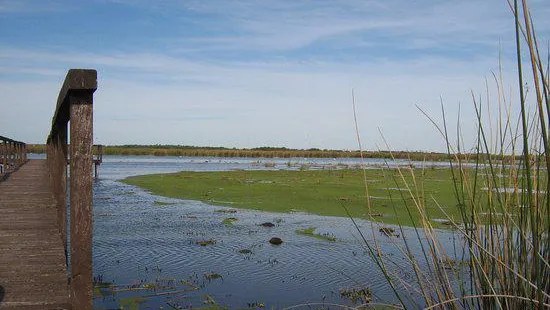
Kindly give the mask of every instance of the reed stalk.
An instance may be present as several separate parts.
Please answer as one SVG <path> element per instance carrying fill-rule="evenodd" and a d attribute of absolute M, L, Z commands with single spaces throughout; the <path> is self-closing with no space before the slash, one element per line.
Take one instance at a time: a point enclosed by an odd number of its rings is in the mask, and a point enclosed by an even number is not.
<path fill-rule="evenodd" d="M 498 74 L 492 74 L 497 94 L 492 97 L 488 81 L 485 100 L 472 93 L 472 100 L 476 118 L 472 122 L 477 128 L 477 137 L 473 152 L 464 153 L 465 147 L 461 133 L 461 119 L 457 118 L 457 141 L 452 143 L 448 128 L 448 123 L 442 103 L 442 125 L 438 123 L 423 110 L 421 111 L 441 134 L 447 146 L 447 156 L 453 179 L 456 207 L 460 209 L 460 218 L 451 218 L 433 197 L 426 197 L 422 187 L 422 174 L 417 170 L 400 168 L 395 184 L 403 186 L 400 199 L 410 202 L 405 205 L 411 218 L 418 218 L 409 237 L 391 241 L 400 251 L 404 259 L 392 268 L 389 262 L 394 260 L 386 255 L 376 238 L 372 241 L 362 235 L 371 256 L 379 267 L 403 308 L 451 309 L 550 309 L 550 200 L 547 195 L 550 191 L 550 142 L 548 132 L 550 117 L 548 62 L 545 66 L 540 54 L 534 25 L 527 0 L 516 0 L 508 3 L 514 17 L 517 63 L 518 101 L 515 105 L 506 93 L 500 65 Z M 433 220 L 426 214 L 427 205 L 437 205 L 454 227 L 452 246 L 439 239 L 441 232 L 433 228 Z M 396 274 L 396 269 L 410 270 L 413 276 L 406 280 Z M 381 224 L 372 219 L 372 235 Z M 526 81 L 529 81 L 531 94 L 527 94 Z M 413 174 L 412 182 L 407 180 L 406 174 Z M 497 110 L 494 120 L 490 112 Z M 420 250 L 411 251 L 416 244 Z"/>

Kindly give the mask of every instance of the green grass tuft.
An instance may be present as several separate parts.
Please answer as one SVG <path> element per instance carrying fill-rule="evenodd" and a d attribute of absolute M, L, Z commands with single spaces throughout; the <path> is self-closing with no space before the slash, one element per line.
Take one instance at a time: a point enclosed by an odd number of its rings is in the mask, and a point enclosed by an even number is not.
<path fill-rule="evenodd" d="M 329 241 L 333 242 L 337 240 L 334 236 L 327 234 L 314 233 L 314 231 L 318 228 L 314 227 L 308 227 L 310 228 L 296 230 L 296 233 L 300 235 L 308 236 L 323 240 Z"/>

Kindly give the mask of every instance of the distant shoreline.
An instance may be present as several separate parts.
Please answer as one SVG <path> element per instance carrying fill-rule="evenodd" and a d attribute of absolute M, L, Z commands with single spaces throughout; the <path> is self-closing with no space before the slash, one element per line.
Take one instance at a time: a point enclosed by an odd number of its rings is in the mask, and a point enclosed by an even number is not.
<path fill-rule="evenodd" d="M 282 147 L 260 147 L 247 149 L 243 149 L 219 147 L 205 147 L 189 146 L 167 145 L 115 145 L 115 146 L 103 146 L 104 155 L 139 155 L 162 156 L 214 157 L 233 157 L 256 158 L 361 158 L 361 152 L 357 150 L 342 150 L 320 149 L 315 148 L 307 149 L 293 149 Z M 449 154 L 445 153 L 414 151 L 362 151 L 363 158 L 385 158 L 408 159 L 412 161 L 445 161 L 449 160 Z M 45 144 L 27 144 L 27 151 L 30 153 L 45 153 Z M 475 160 L 476 154 L 459 154 L 460 159 L 468 161 Z M 509 156 L 499 156 L 495 155 L 494 159 L 513 159 Z M 456 155 L 452 155 L 454 159 Z"/>

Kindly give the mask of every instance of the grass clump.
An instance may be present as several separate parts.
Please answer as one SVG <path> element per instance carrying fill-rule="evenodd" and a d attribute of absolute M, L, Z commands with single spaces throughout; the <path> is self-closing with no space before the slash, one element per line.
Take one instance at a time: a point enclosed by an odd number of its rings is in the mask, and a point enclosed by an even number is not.
<path fill-rule="evenodd" d="M 454 198 L 454 171 L 448 168 L 420 167 L 407 167 L 406 170 L 393 168 L 383 169 L 312 170 L 296 171 L 281 170 L 277 171 L 248 171 L 182 172 L 167 174 L 146 175 L 127 178 L 123 182 L 144 188 L 157 195 L 175 198 L 195 199 L 214 205 L 227 206 L 275 212 L 293 212 L 297 210 L 314 214 L 345 217 L 349 214 L 356 218 L 370 219 L 374 218 L 388 224 L 402 224 L 406 226 L 414 226 L 424 216 L 433 221 L 430 225 L 442 228 L 454 228 L 451 224 L 436 220 L 449 217 L 456 219 L 461 218 L 460 203 Z M 493 182 L 508 183 L 513 182 L 513 176 L 501 174 L 493 178 L 489 175 L 476 175 L 474 167 L 463 165 L 463 182 L 475 183 L 476 199 L 485 199 L 494 194 L 485 188 L 487 183 Z M 425 215 L 410 213 L 407 207 L 419 200 L 424 206 Z M 416 182 L 422 183 L 422 187 L 415 191 L 415 197 L 410 196 L 407 186 Z M 365 194 L 363 182 L 366 178 L 369 186 L 369 195 Z M 235 213 L 236 209 L 221 209 L 216 212 Z M 488 213 L 492 210 L 481 207 L 478 213 Z M 370 210 L 365 206 L 367 199 L 370 204 Z M 514 192 L 506 192 L 507 197 L 511 197 Z"/>
<path fill-rule="evenodd" d="M 208 239 L 206 240 L 200 240 L 195 242 L 195 244 L 202 246 L 212 245 L 216 244 L 216 240 L 212 239 Z"/>
<path fill-rule="evenodd" d="M 234 225 L 232 224 L 237 221 L 238 221 L 238 219 L 234 217 L 230 217 L 225 219 L 222 221 L 222 224 L 226 226 L 226 227 L 230 227 Z"/>
<path fill-rule="evenodd" d="M 337 240 L 335 237 L 327 233 L 323 234 L 313 232 L 318 228 L 314 227 L 308 227 L 310 228 L 300 229 L 296 230 L 296 233 L 300 235 L 308 236 L 323 240 L 329 241 L 333 242 Z"/>
<path fill-rule="evenodd" d="M 452 142 L 444 111 L 441 125 L 428 116 L 442 136 L 448 148 L 448 159 L 453 181 L 451 195 L 459 215 L 443 208 L 450 202 L 436 195 L 425 194 L 421 178 L 416 171 L 401 169 L 395 183 L 404 182 L 402 199 L 409 202 L 406 207 L 413 224 L 416 243 L 408 237 L 394 244 L 404 259 L 398 262 L 390 258 L 380 245 L 374 232 L 381 225 L 373 219 L 371 238 L 361 234 L 370 255 L 380 269 L 403 308 L 448 309 L 550 309 L 550 198 L 550 137 L 548 130 L 550 119 L 549 67 L 540 56 L 535 31 L 527 0 L 509 2 L 515 20 L 519 99 L 515 105 L 506 92 L 502 74 L 493 74 L 497 94 L 492 97 L 487 83 L 487 97 L 472 96 L 476 118 L 473 123 L 477 131 L 473 154 L 466 163 L 460 155 L 465 148 L 461 132 L 462 121 L 457 121 L 456 142 Z M 429 201 L 441 206 L 445 222 L 455 230 L 452 250 L 444 245 L 429 215 Z M 405 279 L 396 270 L 412 270 Z M 370 192 L 370 185 L 365 173 L 365 191 Z M 504 156 L 509 156 L 511 162 L 499 161 Z M 523 69 L 525 63 L 531 69 L 528 74 Z M 528 76 L 531 80 L 528 85 L 523 76 Z M 367 208 L 372 209 L 372 204 L 367 200 Z M 420 253 L 411 249 L 420 246 Z M 532 95 L 527 96 L 527 86 Z"/>
<path fill-rule="evenodd" d="M 372 293 L 369 287 L 361 287 L 359 288 L 354 288 L 340 289 L 340 296 L 342 297 L 350 300 L 355 304 L 359 302 L 363 304 L 367 304 L 371 302 L 372 300 Z"/>
<path fill-rule="evenodd" d="M 223 276 L 217 273 L 205 273 L 204 276 L 205 279 L 209 281 L 215 280 L 218 279 L 223 279 Z"/>

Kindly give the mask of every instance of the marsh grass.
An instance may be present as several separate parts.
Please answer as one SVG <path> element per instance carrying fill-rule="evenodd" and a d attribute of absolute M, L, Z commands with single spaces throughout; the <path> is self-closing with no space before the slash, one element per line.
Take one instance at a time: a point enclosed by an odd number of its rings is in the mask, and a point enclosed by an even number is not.
<path fill-rule="evenodd" d="M 347 216 L 344 205 L 354 217 L 366 219 L 375 217 L 386 223 L 397 224 L 399 218 L 402 224 L 412 227 L 405 206 L 408 202 L 399 198 L 403 191 L 399 188 L 414 180 L 408 176 L 403 182 L 394 183 L 399 177 L 399 171 L 395 169 L 384 172 L 380 169 L 369 169 L 365 174 L 370 181 L 370 190 L 372 201 L 372 210 L 367 214 L 364 208 L 365 194 L 363 188 L 363 171 L 359 169 L 329 170 L 307 170 L 299 171 L 279 170 L 275 171 L 247 170 L 200 172 L 187 171 L 169 174 L 148 175 L 126 178 L 123 182 L 145 188 L 154 194 L 167 197 L 200 200 L 209 204 L 238 208 L 259 209 L 265 211 L 286 213 L 298 211 L 329 216 Z M 453 199 L 452 178 L 449 169 L 429 169 L 417 171 L 424 176 L 424 193 L 436 196 L 441 206 L 431 202 L 426 205 L 427 216 L 434 219 L 445 217 L 441 207 L 455 218 L 459 218 L 460 214 Z M 232 213 L 238 211 L 234 209 L 222 209 L 218 212 Z M 434 221 L 433 226 L 444 228 L 448 226 Z"/>
<path fill-rule="evenodd" d="M 550 308 L 550 201 L 547 194 L 550 190 L 550 152 L 549 138 L 547 130 L 550 120 L 548 70 L 539 54 L 538 43 L 527 0 L 509 3 L 514 16 L 516 31 L 519 99 L 515 105 L 504 91 L 505 87 L 501 73 L 492 75 L 498 92 L 491 102 L 488 88 L 485 103 L 472 94 L 473 104 L 476 114 L 477 141 L 474 154 L 466 160 L 475 163 L 473 168 L 466 167 L 463 156 L 455 156 L 465 150 L 460 132 L 461 122 L 457 121 L 457 142 L 451 142 L 447 120 L 443 109 L 443 124 L 439 125 L 434 119 L 428 116 L 447 143 L 448 159 L 454 181 L 452 186 L 460 217 L 452 216 L 442 208 L 446 221 L 456 227 L 452 254 L 439 238 L 439 234 L 426 214 L 426 205 L 430 202 L 440 205 L 434 195 L 425 195 L 422 177 L 413 170 L 400 168 L 396 182 L 403 190 L 398 193 L 404 201 L 414 227 L 416 237 L 393 243 L 403 255 L 404 262 L 395 262 L 386 256 L 374 231 L 380 226 L 372 216 L 372 239 L 361 234 L 368 251 L 382 272 L 398 300 L 406 308 L 449 309 L 537 309 Z M 412 283 L 403 278 L 395 271 L 401 267 L 411 271 Z M 530 76 L 531 93 L 528 98 L 524 76 Z M 513 161 L 506 163 L 496 159 L 509 154 Z M 421 245 L 420 251 L 412 251 L 413 238 Z M 495 107 L 498 111 L 494 121 L 488 111 Z M 529 64 L 530 73 L 524 73 L 524 64 Z M 365 182 L 365 188 L 368 197 L 369 184 Z M 367 198 L 367 207 L 370 213 L 371 204 Z"/>

